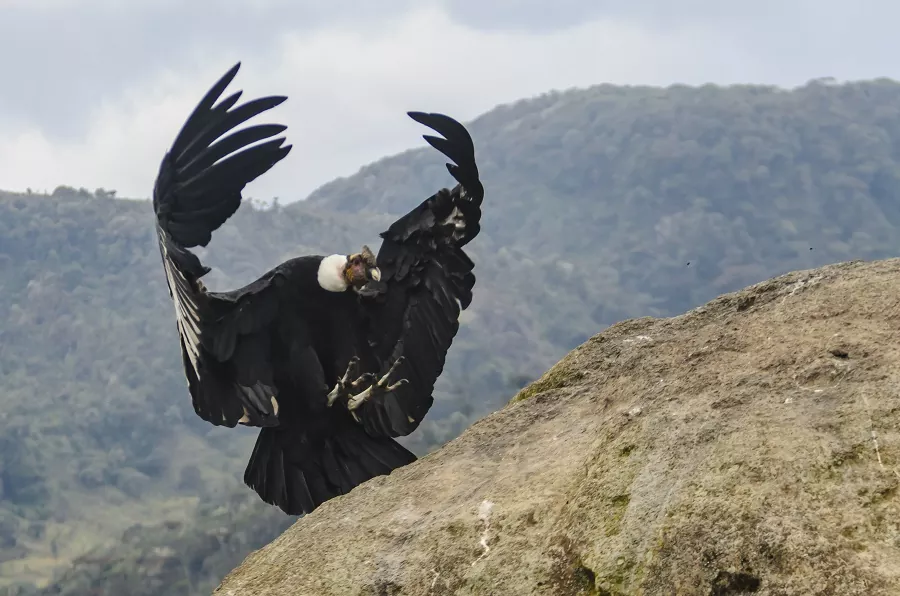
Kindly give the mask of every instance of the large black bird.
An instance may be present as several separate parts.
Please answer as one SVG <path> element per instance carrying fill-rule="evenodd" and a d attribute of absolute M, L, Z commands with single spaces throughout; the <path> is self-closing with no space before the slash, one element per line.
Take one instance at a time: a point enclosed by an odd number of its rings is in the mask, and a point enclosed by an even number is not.
<path fill-rule="evenodd" d="M 189 248 L 207 245 L 212 235 L 240 206 L 243 188 L 286 156 L 291 148 L 280 135 L 287 127 L 268 123 L 231 132 L 247 120 L 282 103 L 287 97 L 275 96 L 252 100 L 236 107 L 241 91 L 218 100 L 239 69 L 238 62 L 208 91 L 189 117 L 162 161 L 152 196 L 159 244 L 170 294 L 174 303 L 186 377 L 196 414 L 212 424 L 233 427 L 238 423 L 261 428 L 243 478 L 264 500 L 290 514 L 309 513 L 326 500 L 347 492 L 362 482 L 414 461 L 416 457 L 393 439 L 415 430 L 433 403 L 432 391 L 458 327 L 458 316 L 472 301 L 473 263 L 462 248 L 478 234 L 483 194 L 470 135 L 461 124 L 443 114 L 410 112 L 408 116 L 443 135 L 423 137 L 452 161 L 446 166 L 458 185 L 440 190 L 382 232 L 382 244 L 376 257 L 367 246 L 351 255 L 302 256 L 285 261 L 246 287 L 228 292 L 208 292 L 200 278 L 210 271 Z"/>

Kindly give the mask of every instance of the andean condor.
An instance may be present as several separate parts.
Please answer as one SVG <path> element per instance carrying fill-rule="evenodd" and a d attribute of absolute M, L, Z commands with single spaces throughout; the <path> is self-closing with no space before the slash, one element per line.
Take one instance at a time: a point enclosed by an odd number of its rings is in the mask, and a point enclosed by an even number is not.
<path fill-rule="evenodd" d="M 439 191 L 381 233 L 382 244 L 376 257 L 365 245 L 358 253 L 292 257 L 240 290 L 209 292 L 200 279 L 210 270 L 188 249 L 209 244 L 211 234 L 239 208 L 244 187 L 290 153 L 284 137 L 272 138 L 287 128 L 277 124 L 256 125 L 231 133 L 249 119 L 282 103 L 286 96 L 265 97 L 237 105 L 241 92 L 218 100 L 239 69 L 238 62 L 208 91 L 184 124 L 160 166 L 153 193 L 157 235 L 170 295 L 173 299 L 186 377 L 196 414 L 212 424 L 233 427 L 238 423 L 261 428 L 243 478 L 264 500 L 290 514 L 309 513 L 326 500 L 344 494 L 362 482 L 414 461 L 416 457 L 393 439 L 415 430 L 433 403 L 432 391 L 458 327 L 458 316 L 472 301 L 473 263 L 462 248 L 478 234 L 483 194 L 470 135 L 461 124 L 443 114 L 410 112 L 408 116 L 443 135 L 423 137 L 455 163 L 446 165 L 457 186 Z"/>

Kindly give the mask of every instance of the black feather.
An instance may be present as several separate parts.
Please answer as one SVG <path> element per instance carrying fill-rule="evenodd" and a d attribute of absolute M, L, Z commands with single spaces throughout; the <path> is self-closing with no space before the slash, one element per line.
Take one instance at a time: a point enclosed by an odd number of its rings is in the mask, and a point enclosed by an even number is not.
<path fill-rule="evenodd" d="M 199 130 L 206 124 L 202 116 L 213 108 L 215 101 L 236 76 L 242 63 L 238 62 L 225 73 L 206 93 L 189 116 L 175 140 L 170 151 L 174 155 L 181 154 L 185 145 L 198 134 Z M 239 92 L 222 102 L 226 109 L 235 104 L 240 94 Z M 232 100 L 229 106 L 228 100 Z"/>
<path fill-rule="evenodd" d="M 382 399 L 369 401 L 360 408 L 360 418 L 370 435 L 395 436 L 407 434 L 416 428 L 433 402 L 432 394 L 435 381 L 442 371 L 447 352 L 459 328 L 458 313 L 470 305 L 475 278 L 472 272 L 474 264 L 461 248 L 480 232 L 480 206 L 483 190 L 474 156 L 474 143 L 463 125 L 445 115 L 420 112 L 408 112 L 412 119 L 433 129 L 445 138 L 423 135 L 427 142 L 454 162 L 447 168 L 460 185 L 452 190 L 442 189 L 392 224 L 381 236 L 383 240 L 377 259 L 386 288 L 383 298 L 366 305 L 366 319 L 370 321 L 369 342 L 375 349 L 382 370 L 386 370 L 397 356 L 402 355 L 407 359 L 398 369 L 397 377 L 407 379 L 409 383 Z M 464 225 L 461 235 L 447 219 L 456 208 L 460 214 Z"/>
<path fill-rule="evenodd" d="M 193 159 L 198 153 L 206 148 L 214 141 L 223 135 L 251 118 L 277 106 L 284 102 L 287 98 L 283 96 L 272 96 L 253 100 L 229 111 L 218 112 L 212 110 L 207 118 L 206 126 L 193 138 L 189 141 L 181 152 L 173 153 L 179 168 L 184 167 L 186 161 Z"/>
<path fill-rule="evenodd" d="M 219 299 L 208 294 L 198 280 L 209 271 L 188 248 L 208 245 L 213 233 L 240 207 L 242 188 L 286 156 L 290 149 L 281 138 L 253 145 L 283 132 L 286 127 L 279 124 L 256 125 L 237 131 L 214 143 L 218 139 L 249 119 L 282 103 L 284 96 L 265 97 L 237 105 L 242 93 L 237 92 L 216 103 L 241 66 L 240 62 L 227 71 L 206 93 L 188 117 L 161 163 L 154 187 L 153 200 L 161 253 L 168 273 L 169 290 L 179 312 L 183 360 L 190 390 L 197 414 L 215 425 L 234 426 L 246 410 L 251 419 L 263 426 L 277 424 L 270 398 L 277 393 L 273 386 L 272 365 L 264 344 L 243 346 L 234 333 L 216 333 L 222 307 Z M 226 354 L 240 354 L 237 364 L 215 355 Z"/>
<path fill-rule="evenodd" d="M 463 125 L 444 115 L 413 112 L 409 115 L 443 136 L 425 135 L 426 141 L 453 162 L 447 166 L 459 185 L 436 192 L 386 230 L 376 261 L 383 277 L 365 288 L 368 295 L 326 291 L 317 280 L 322 257 L 299 257 L 285 261 L 246 287 L 229 292 L 208 292 L 199 279 L 209 271 L 189 249 L 209 244 L 214 232 L 238 210 L 245 187 L 289 154 L 282 124 L 257 124 L 238 130 L 246 121 L 284 102 L 284 96 L 270 96 L 239 103 L 240 91 L 220 99 L 239 68 L 237 64 L 213 85 L 194 109 L 161 162 L 152 194 L 158 237 L 170 294 L 176 307 L 184 368 L 195 412 L 214 425 L 234 426 L 239 423 L 262 427 L 243 478 L 266 501 L 291 514 L 309 513 L 327 499 L 346 493 L 364 481 L 412 462 L 416 458 L 392 438 L 415 430 L 433 403 L 434 385 L 459 326 L 458 315 L 472 301 L 473 263 L 461 248 L 478 234 L 483 190 L 475 161 L 473 141 Z M 356 411 L 357 421 L 341 402 L 328 407 L 326 397 L 355 355 L 366 373 L 381 376 L 402 355 L 391 382 L 407 381 L 394 391 L 373 396 Z"/>
<path fill-rule="evenodd" d="M 198 154 L 194 159 L 183 166 L 182 173 L 184 177 L 189 178 L 201 170 L 210 166 L 223 157 L 241 148 L 258 141 L 281 133 L 288 128 L 284 125 L 267 124 L 269 125 L 258 125 L 241 130 L 217 142 Z"/>

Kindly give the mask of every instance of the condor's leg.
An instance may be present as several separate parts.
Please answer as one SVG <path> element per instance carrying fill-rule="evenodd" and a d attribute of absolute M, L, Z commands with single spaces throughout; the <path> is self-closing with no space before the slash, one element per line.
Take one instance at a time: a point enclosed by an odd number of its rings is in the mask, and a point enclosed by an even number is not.
<path fill-rule="evenodd" d="M 347 408 L 355 415 L 354 410 L 358 409 L 364 403 L 368 400 L 377 395 L 391 392 L 409 383 L 407 379 L 400 379 L 396 382 L 390 385 L 390 378 L 398 366 L 404 361 L 404 357 L 401 356 L 394 362 L 386 373 L 377 381 L 358 394 L 351 397 L 347 404 Z"/>
<path fill-rule="evenodd" d="M 349 359 L 347 368 L 344 374 L 336 383 L 327 396 L 327 404 L 329 408 L 338 400 L 343 398 L 350 399 L 365 386 L 372 384 L 375 380 L 375 375 L 370 373 L 359 374 L 359 359 L 356 355 Z"/>

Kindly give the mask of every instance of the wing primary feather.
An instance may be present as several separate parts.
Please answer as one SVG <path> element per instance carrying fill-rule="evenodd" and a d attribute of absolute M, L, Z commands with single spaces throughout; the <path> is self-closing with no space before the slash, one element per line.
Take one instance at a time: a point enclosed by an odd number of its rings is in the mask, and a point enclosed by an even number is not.
<path fill-rule="evenodd" d="M 196 196 L 225 187 L 231 187 L 240 190 L 249 183 L 280 161 L 291 149 L 290 145 L 283 147 L 279 146 L 286 140 L 280 137 L 270 141 L 247 148 L 201 171 L 193 177 L 179 184 L 175 189 L 186 196 Z"/>
<path fill-rule="evenodd" d="M 473 139 L 462 124 L 443 114 L 419 112 L 407 112 L 412 119 L 430 128 L 440 135 L 422 135 L 428 144 L 452 161 L 446 167 L 459 186 L 441 189 L 391 225 L 381 236 L 383 240 L 377 259 L 385 287 L 383 298 L 367 306 L 367 320 L 371 321 L 368 342 L 375 352 L 382 371 L 386 371 L 399 356 L 406 358 L 396 376 L 409 380 L 406 384 L 382 399 L 370 401 L 359 410 L 366 431 L 374 435 L 396 436 L 408 434 L 417 427 L 433 401 L 434 384 L 443 370 L 447 353 L 459 329 L 459 313 L 470 305 L 475 278 L 471 272 L 475 265 L 462 248 L 480 232 L 481 205 L 484 193 L 475 159 Z"/>
<path fill-rule="evenodd" d="M 199 118 L 201 114 L 210 110 L 217 99 L 234 78 L 241 66 L 241 62 L 237 62 L 210 88 L 188 117 L 172 146 L 171 154 L 180 154 L 183 149 L 183 144 L 196 135 L 197 129 L 203 125 L 203 121 Z M 237 97 L 235 97 L 233 102 L 237 102 Z"/>
<path fill-rule="evenodd" d="M 448 163 L 446 167 L 453 178 L 463 186 L 474 200 L 480 202 L 484 192 L 480 179 L 474 155 L 474 144 L 471 136 L 463 125 L 457 121 L 443 114 L 412 111 L 407 113 L 413 120 L 430 128 L 443 135 L 444 139 L 430 135 L 422 135 L 426 142 L 456 163 Z"/>
<path fill-rule="evenodd" d="M 253 353 L 225 361 L 216 358 L 217 353 L 236 354 L 245 338 L 238 339 L 236 329 L 248 325 L 242 320 L 244 303 L 231 302 L 208 293 L 199 279 L 210 271 L 189 248 L 207 246 L 213 234 L 240 206 L 243 188 L 283 159 L 292 149 L 280 135 L 288 127 L 277 123 L 252 125 L 240 130 L 235 129 L 252 118 L 283 103 L 287 98 L 278 94 L 238 103 L 243 93 L 239 91 L 219 100 L 241 67 L 238 61 L 208 90 L 189 115 L 162 161 L 153 189 L 153 203 L 158 241 L 170 295 L 174 304 L 185 370 L 196 413 L 213 424 L 234 426 L 246 409 L 252 424 L 265 425 L 277 424 L 271 400 L 277 394 L 269 364 L 263 356 Z M 218 323 L 223 317 L 235 319 L 235 324 L 222 326 Z"/>
<path fill-rule="evenodd" d="M 194 150 L 199 147 L 204 147 L 228 131 L 233 129 L 251 118 L 279 105 L 288 99 L 284 96 L 270 96 L 249 101 L 229 111 L 225 111 L 220 117 L 212 117 L 208 119 L 208 123 L 185 147 L 181 152 L 176 154 L 176 164 L 181 167 L 183 158 L 189 158 Z"/>
<path fill-rule="evenodd" d="M 236 104 L 240 97 L 241 97 L 244 92 L 240 90 L 227 97 L 214 106 L 213 110 L 220 111 L 225 111 L 229 109 Z"/>
<path fill-rule="evenodd" d="M 210 166 L 223 157 L 241 148 L 261 140 L 281 133 L 288 128 L 284 125 L 268 124 L 250 127 L 235 133 L 217 142 L 198 154 L 195 158 L 183 166 L 182 171 L 185 177 L 193 176 L 198 171 Z"/>

